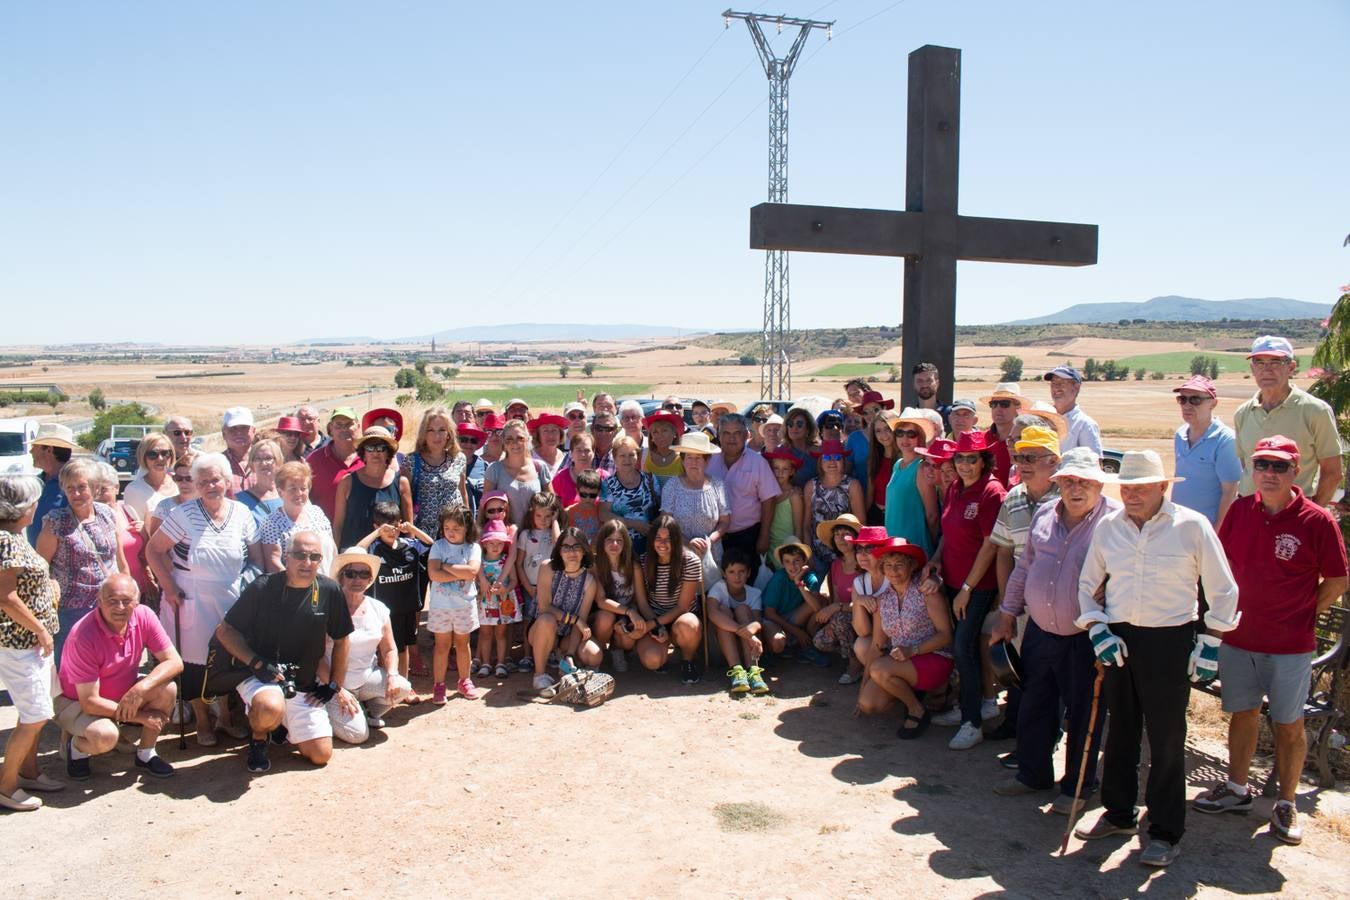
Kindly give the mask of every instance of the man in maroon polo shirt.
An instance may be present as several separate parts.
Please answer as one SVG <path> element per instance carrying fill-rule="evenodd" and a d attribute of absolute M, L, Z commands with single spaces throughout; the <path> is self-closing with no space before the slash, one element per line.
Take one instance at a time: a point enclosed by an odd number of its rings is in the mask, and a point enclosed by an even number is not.
<path fill-rule="evenodd" d="M 1240 620 L 1219 648 L 1219 664 L 1223 709 L 1231 715 L 1228 742 L 1230 756 L 1228 778 L 1195 799 L 1192 807 L 1203 813 L 1248 812 L 1254 804 L 1248 781 L 1249 766 L 1256 748 L 1261 707 L 1267 701 L 1276 736 L 1276 766 L 1281 794 L 1271 811 L 1271 831 L 1279 840 L 1297 845 L 1303 837 L 1293 802 L 1307 752 L 1302 709 L 1308 694 L 1315 640 L 1314 627 L 1317 614 L 1330 606 L 1347 589 L 1347 556 L 1339 530 L 1330 513 L 1305 496 L 1295 484 L 1301 458 L 1297 443 L 1281 434 L 1258 441 L 1250 461 L 1257 493 L 1234 500 L 1220 526 L 1219 536 L 1238 585 Z"/>
<path fill-rule="evenodd" d="M 337 485 L 346 475 L 363 467 L 363 463 L 356 453 L 355 446 L 357 437 L 356 418 L 353 408 L 340 406 L 331 412 L 327 425 L 327 430 L 330 440 L 309 454 L 306 459 L 313 473 L 313 481 L 310 493 L 310 501 L 321 509 L 331 522 L 334 515 Z"/>

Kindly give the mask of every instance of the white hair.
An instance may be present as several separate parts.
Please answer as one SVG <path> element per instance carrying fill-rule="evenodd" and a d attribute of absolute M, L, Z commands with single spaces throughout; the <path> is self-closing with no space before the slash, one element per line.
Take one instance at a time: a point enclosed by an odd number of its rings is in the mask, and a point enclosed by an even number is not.
<path fill-rule="evenodd" d="M 42 491 L 42 482 L 33 475 L 4 474 L 0 476 L 0 523 L 7 524 L 21 520 L 28 510 L 37 503 Z"/>
<path fill-rule="evenodd" d="M 232 471 L 229 459 L 222 453 L 200 453 L 191 465 L 191 475 L 194 482 L 198 481 L 200 474 L 208 470 L 214 470 L 226 480 L 230 479 Z"/>
<path fill-rule="evenodd" d="M 105 461 L 100 460 L 95 463 L 94 477 L 91 479 L 96 483 L 102 485 L 110 485 L 116 488 L 119 484 L 119 476 L 115 468 L 110 464 Z"/>
<path fill-rule="evenodd" d="M 620 417 L 626 412 L 635 411 L 641 415 L 642 413 L 642 406 L 637 400 L 624 400 L 618 407 L 618 413 Z"/>

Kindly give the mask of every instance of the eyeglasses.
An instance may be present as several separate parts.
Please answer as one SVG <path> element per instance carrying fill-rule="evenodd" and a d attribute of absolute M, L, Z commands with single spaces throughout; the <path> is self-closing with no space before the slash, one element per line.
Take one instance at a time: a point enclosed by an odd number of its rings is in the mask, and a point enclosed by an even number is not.
<path fill-rule="evenodd" d="M 1020 405 L 1018 402 L 1010 399 L 996 399 L 989 401 L 990 408 L 997 408 L 1001 409 L 1011 407 L 1015 405 Z"/>
<path fill-rule="evenodd" d="M 575 411 L 568 414 L 567 417 L 570 421 L 584 421 L 586 417 L 586 413 L 579 411 Z"/>
<path fill-rule="evenodd" d="M 662 409 L 668 411 L 682 411 L 684 406 L 680 403 L 674 402 L 664 403 Z"/>
<path fill-rule="evenodd" d="M 488 439 L 501 439 L 503 435 L 503 429 L 496 429 L 494 430 L 490 430 L 486 432 Z"/>
<path fill-rule="evenodd" d="M 1278 358 L 1254 358 L 1249 360 L 1252 367 L 1266 369 L 1276 369 L 1286 367 L 1292 360 L 1283 356 Z"/>
<path fill-rule="evenodd" d="M 957 464 L 973 464 L 981 461 L 981 454 L 977 453 L 968 453 L 964 454 L 953 454 L 952 461 Z"/>
<path fill-rule="evenodd" d="M 145 455 L 147 459 L 170 459 L 174 455 L 172 450 L 165 449 L 163 450 L 153 450 L 147 451 Z"/>
<path fill-rule="evenodd" d="M 581 545 L 574 543 L 566 543 L 560 545 L 560 552 L 582 552 L 585 548 Z"/>
<path fill-rule="evenodd" d="M 599 496 L 599 492 L 589 492 L 579 491 L 578 496 L 583 499 L 597 499 Z"/>
<path fill-rule="evenodd" d="M 476 437 L 466 436 L 460 436 L 458 442 L 463 446 L 477 446 L 480 444 L 480 440 Z"/>
<path fill-rule="evenodd" d="M 898 438 L 917 439 L 921 437 L 922 433 L 921 431 L 914 429 L 897 429 L 894 435 Z"/>
<path fill-rule="evenodd" d="M 640 413 L 625 413 L 620 416 L 622 421 L 631 422 L 636 422 L 641 421 L 642 417 Z"/>
<path fill-rule="evenodd" d="M 192 476 L 189 474 L 180 474 L 176 473 L 171 476 L 174 481 L 178 483 L 188 483 L 192 481 Z"/>
<path fill-rule="evenodd" d="M 318 552 L 309 553 L 302 551 L 291 551 L 289 555 L 293 559 L 300 562 L 306 562 L 318 563 L 323 560 L 323 554 Z"/>
<path fill-rule="evenodd" d="M 1029 454 L 1021 453 L 1011 455 L 1012 461 L 1020 465 L 1035 465 L 1042 461 L 1053 458 L 1050 454 Z"/>
<path fill-rule="evenodd" d="M 616 426 L 595 425 L 593 424 L 590 429 L 594 433 L 602 433 L 607 434 L 616 432 L 618 430 Z"/>
<path fill-rule="evenodd" d="M 477 410 L 473 413 L 475 418 L 486 418 L 490 414 L 491 410 L 484 409 L 482 410 Z"/>
<path fill-rule="evenodd" d="M 759 424 L 764 424 L 768 422 L 768 416 L 752 416 L 751 418 L 752 422 Z"/>
<path fill-rule="evenodd" d="M 819 457 L 822 462 L 831 461 L 842 461 L 844 457 L 842 454 L 823 454 Z"/>
<path fill-rule="evenodd" d="M 353 579 L 368 580 L 372 578 L 369 569 L 361 568 L 344 568 L 339 573 L 341 578 L 348 579 Z"/>
<path fill-rule="evenodd" d="M 1252 463 L 1254 471 L 1271 471 L 1277 474 L 1286 474 L 1294 464 L 1290 461 L 1263 459 L 1254 459 Z"/>
<path fill-rule="evenodd" d="M 171 435 L 178 436 L 192 436 L 195 432 L 190 429 L 176 429 L 169 432 Z"/>
<path fill-rule="evenodd" d="M 856 543 L 851 546 L 853 546 L 856 554 L 871 555 L 874 551 L 873 546 L 868 544 L 858 544 Z"/>
<path fill-rule="evenodd" d="M 1189 404 L 1193 406 L 1198 406 L 1212 398 L 1202 395 L 1189 395 L 1177 394 L 1175 400 L 1181 405 Z"/>

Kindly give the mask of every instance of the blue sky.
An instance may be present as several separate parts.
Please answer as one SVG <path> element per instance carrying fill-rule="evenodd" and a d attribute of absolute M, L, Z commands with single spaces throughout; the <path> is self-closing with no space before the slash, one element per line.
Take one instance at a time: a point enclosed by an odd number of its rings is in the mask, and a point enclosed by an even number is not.
<path fill-rule="evenodd" d="M 0 5 L 0 301 L 10 311 L 3 343 L 108 340 L 273 343 L 308 337 L 358 334 L 391 337 L 477 323 L 572 321 L 635 322 L 710 329 L 755 326 L 761 317 L 763 254 L 748 249 L 748 209 L 766 195 L 767 87 L 743 23 L 724 31 L 718 4 L 686 2 L 468 4 L 447 2 L 52 3 Z M 961 212 L 969 214 L 1099 223 L 1100 264 L 1080 269 L 961 263 L 958 321 L 973 324 L 1043 314 L 1074 302 L 1137 299 L 1168 293 L 1211 298 L 1281 296 L 1329 302 L 1350 275 L 1350 173 L 1347 169 L 1350 8 L 1341 0 L 1284 4 L 1245 2 L 1024 3 L 922 0 L 804 0 L 796 6 L 756 4 L 752 10 L 837 19 L 833 42 L 812 34 L 791 84 L 791 198 L 794 202 L 902 208 L 906 54 L 926 42 L 963 49 Z M 799 327 L 893 323 L 900 317 L 901 261 L 793 253 L 793 324 Z"/>

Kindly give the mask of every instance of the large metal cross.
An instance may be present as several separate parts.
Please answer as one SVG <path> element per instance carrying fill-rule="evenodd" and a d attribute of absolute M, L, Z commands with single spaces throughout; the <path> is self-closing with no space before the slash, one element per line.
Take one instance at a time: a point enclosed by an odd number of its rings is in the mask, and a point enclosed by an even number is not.
<path fill-rule="evenodd" d="M 903 339 L 904 403 L 913 406 L 916 400 L 908 373 L 917 362 L 935 362 L 942 376 L 939 400 L 951 402 L 955 353 L 956 263 L 961 260 L 1077 266 L 1097 263 L 1097 225 L 1091 225 L 961 216 L 957 211 L 960 79 L 960 50 L 926 45 L 909 55 L 907 172 L 905 211 L 895 211 L 766 203 L 751 208 L 751 248 L 904 257 Z"/>

